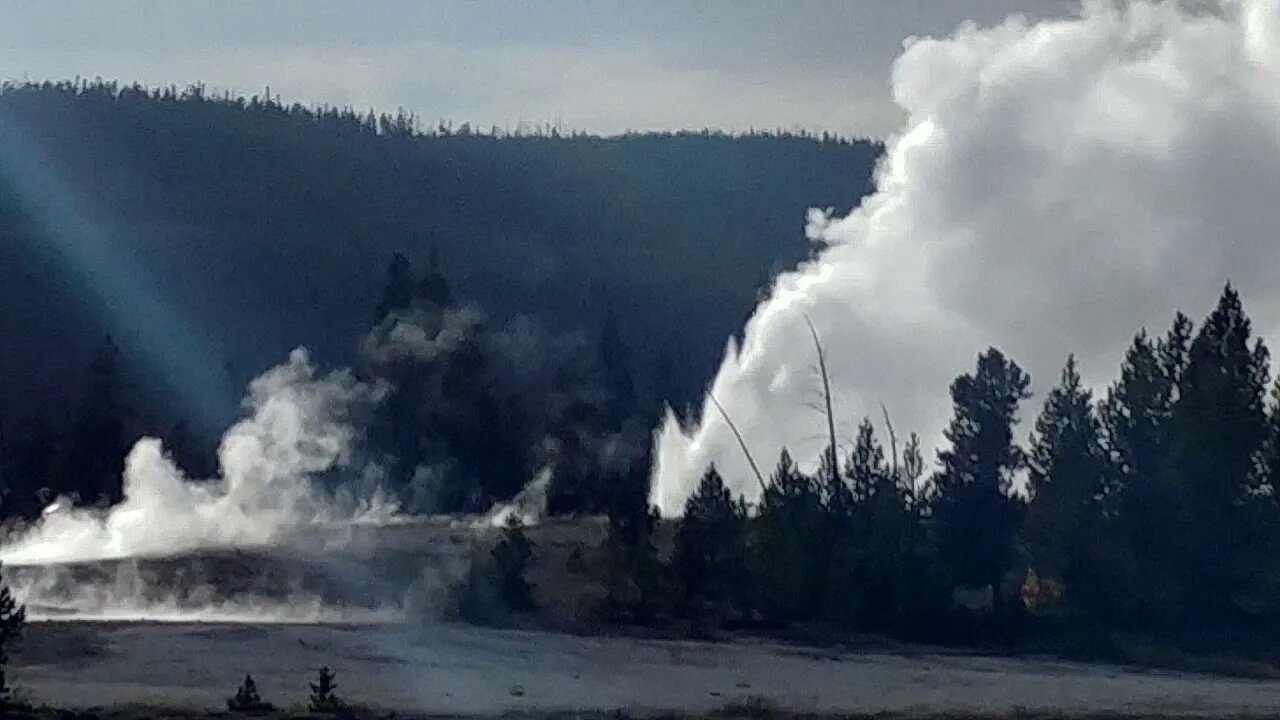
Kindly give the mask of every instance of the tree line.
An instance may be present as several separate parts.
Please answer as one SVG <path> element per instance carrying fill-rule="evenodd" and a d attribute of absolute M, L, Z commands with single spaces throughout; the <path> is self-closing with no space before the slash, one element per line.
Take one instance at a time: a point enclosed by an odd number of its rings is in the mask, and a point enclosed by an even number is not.
<path fill-rule="evenodd" d="M 1069 357 L 1023 442 L 1015 434 L 1022 406 L 1030 397 L 1030 377 L 1015 361 L 992 347 L 950 385 L 953 414 L 931 473 L 913 434 L 900 446 L 891 434 L 888 451 L 869 419 L 860 423 L 852 450 L 838 458 L 828 451 L 813 472 L 803 472 L 784 450 L 756 506 L 734 497 L 715 466 L 708 468 L 679 522 L 664 592 L 668 612 L 702 629 L 743 622 L 814 622 L 917 639 L 1004 643 L 1041 635 L 1101 651 L 1116 632 L 1136 633 L 1195 648 L 1234 646 L 1265 647 L 1280 631 L 1280 512 L 1275 486 L 1280 480 L 1280 381 L 1268 389 L 1269 353 L 1262 339 L 1255 338 L 1238 293 L 1228 284 L 1212 313 L 1197 327 L 1179 312 L 1165 335 L 1138 332 L 1125 354 L 1118 379 L 1098 398 L 1084 385 L 1074 357 Z"/>
<path fill-rule="evenodd" d="M 1197 326 L 1180 312 L 1164 334 L 1137 333 L 1125 354 L 1118 378 L 1096 398 L 1070 355 L 1024 439 L 1017 432 L 1032 380 L 1016 361 L 992 347 L 949 386 L 954 415 L 945 430 L 946 445 L 930 464 L 916 435 L 881 437 L 871 419 L 862 419 L 849 452 L 828 451 L 806 472 L 784 449 L 754 505 L 734 496 L 717 468 L 709 467 L 676 523 L 671 556 L 657 551 L 658 514 L 648 505 L 649 437 L 657 406 L 638 392 L 630 354 L 608 312 L 595 338 L 548 333 L 529 322 L 492 323 L 475 304 L 463 299 L 435 255 L 421 272 L 400 254 L 391 260 L 360 351 L 359 376 L 392 387 L 369 423 L 363 457 L 384 466 L 387 485 L 409 512 L 477 512 L 510 499 L 534 478 L 544 479 L 550 513 L 608 515 L 607 613 L 615 623 L 681 623 L 699 634 L 730 627 L 772 627 L 808 624 L 922 640 L 1006 643 L 1040 635 L 1094 648 L 1117 632 L 1138 633 L 1197 648 L 1268 643 L 1280 629 L 1280 512 L 1275 488 L 1280 472 L 1280 381 L 1271 384 L 1269 350 L 1254 334 L 1238 292 L 1228 284 L 1212 312 Z M 62 426 L 11 424 L 0 456 L 4 514 L 34 517 L 57 494 L 105 504 L 119 501 L 130 405 L 118 347 L 108 340 L 87 372 L 83 398 Z M 529 601 L 520 569 L 532 554 L 514 525 L 497 551 L 498 593 Z M 184 466 L 211 465 L 209 456 L 183 444 L 180 426 L 168 438 Z"/>

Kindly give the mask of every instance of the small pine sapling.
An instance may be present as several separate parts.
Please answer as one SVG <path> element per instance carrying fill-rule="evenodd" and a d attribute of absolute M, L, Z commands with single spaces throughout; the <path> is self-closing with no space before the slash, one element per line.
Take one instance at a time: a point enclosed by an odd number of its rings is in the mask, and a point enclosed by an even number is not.
<path fill-rule="evenodd" d="M 269 712 L 274 708 L 271 704 L 263 701 L 257 689 L 256 684 L 251 675 L 246 674 L 244 681 L 237 690 L 235 696 L 227 699 L 227 706 L 230 711 L 251 714 Z"/>
<path fill-rule="evenodd" d="M 319 669 L 318 681 L 314 683 L 309 683 L 311 691 L 309 702 L 309 710 L 318 713 L 336 713 L 345 709 L 346 705 L 335 693 L 337 686 L 335 680 L 335 674 L 327 665 Z"/>

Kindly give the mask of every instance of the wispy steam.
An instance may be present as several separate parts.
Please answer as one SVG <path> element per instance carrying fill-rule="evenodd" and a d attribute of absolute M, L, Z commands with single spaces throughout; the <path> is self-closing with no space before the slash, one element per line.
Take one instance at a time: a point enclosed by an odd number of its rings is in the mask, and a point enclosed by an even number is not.
<path fill-rule="evenodd" d="M 822 444 L 822 417 L 805 406 L 814 391 L 813 356 L 802 314 L 808 313 L 824 341 L 845 434 L 883 400 L 898 423 L 937 443 L 949 410 L 946 386 L 987 344 L 1002 347 L 1043 383 L 1056 375 L 1068 351 L 1076 352 L 1087 379 L 1096 386 L 1112 380 L 1124 346 L 1140 326 L 1163 328 L 1177 307 L 1193 313 L 1208 309 L 1227 278 L 1240 287 L 1263 333 L 1280 323 L 1280 294 L 1272 276 L 1280 256 L 1275 234 L 1280 218 L 1280 6 L 1271 0 L 1225 0 L 1218 3 L 1088 1 L 1074 18 L 1031 24 L 1017 16 L 996 27 L 961 26 L 950 38 L 910 40 L 893 73 L 894 96 L 910 117 L 878 170 L 878 191 L 847 217 L 811 216 L 809 236 L 827 246 L 814 260 L 783 276 L 749 322 L 740 348 L 732 342 L 711 390 L 742 430 L 750 449 L 760 458 L 774 457 L 785 444 L 799 457 L 816 458 Z M 660 432 L 652 498 L 667 514 L 676 512 L 709 461 L 750 498 L 756 484 L 727 425 L 710 405 L 688 433 L 670 418 Z"/>
<path fill-rule="evenodd" d="M 550 334 L 520 315 L 504 323 L 491 325 L 478 308 L 422 304 L 392 311 L 374 327 L 361 344 L 363 361 L 376 373 L 394 385 L 384 409 L 390 411 L 372 445 L 395 471 L 391 480 L 408 512 L 426 514 L 444 511 L 488 512 L 490 519 L 498 523 L 514 512 L 528 522 L 541 516 L 564 478 L 620 474 L 628 462 L 643 454 L 647 438 L 633 428 L 610 427 L 606 418 L 608 397 L 593 348 L 581 334 Z M 486 439 L 482 448 L 473 442 L 481 435 Z"/>
<path fill-rule="evenodd" d="M 401 363 L 428 362 L 453 351 L 477 331 L 484 319 L 483 314 L 474 307 L 464 307 L 456 310 L 430 313 L 422 310 L 407 310 L 394 312 L 373 328 L 361 343 L 362 354 L 367 361 L 377 366 Z"/>

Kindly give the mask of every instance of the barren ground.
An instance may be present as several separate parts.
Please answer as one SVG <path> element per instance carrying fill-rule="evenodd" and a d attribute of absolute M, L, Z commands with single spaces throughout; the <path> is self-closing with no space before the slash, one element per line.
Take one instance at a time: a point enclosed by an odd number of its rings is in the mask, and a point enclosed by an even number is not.
<path fill-rule="evenodd" d="M 136 704 L 193 711 L 219 711 L 246 671 L 253 674 L 265 699 L 283 707 L 302 704 L 317 667 L 326 664 L 336 669 L 340 695 L 352 703 L 403 713 L 488 715 L 512 712 L 544 713 L 623 709 L 637 713 L 672 711 L 699 713 L 750 698 L 764 698 L 785 710 L 820 713 L 990 714 L 1043 713 L 1074 715 L 1117 714 L 1223 716 L 1280 714 L 1280 683 L 1041 660 L 930 654 L 847 653 L 802 649 L 765 642 L 720 644 L 574 636 L 447 625 L 393 626 L 242 625 L 59 622 L 30 624 L 10 674 L 30 701 L 65 708 L 115 707 Z"/>

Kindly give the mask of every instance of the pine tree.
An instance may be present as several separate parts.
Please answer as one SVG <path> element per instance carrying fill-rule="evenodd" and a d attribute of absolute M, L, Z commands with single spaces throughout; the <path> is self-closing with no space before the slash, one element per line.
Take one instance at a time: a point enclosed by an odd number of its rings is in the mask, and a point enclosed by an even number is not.
<path fill-rule="evenodd" d="M 245 679 L 233 697 L 227 699 L 227 706 L 229 711 L 249 714 L 267 712 L 274 708 L 271 704 L 263 701 L 257 689 L 256 684 L 251 675 L 246 674 Z"/>
<path fill-rule="evenodd" d="M 744 503 L 735 502 L 715 467 L 711 465 L 703 476 L 696 490 L 686 503 L 683 516 L 676 532 L 673 564 L 688 611 L 699 614 L 705 610 L 716 618 L 724 617 L 739 600 L 746 581 L 746 512 Z"/>
<path fill-rule="evenodd" d="M 608 562 L 606 580 L 605 614 L 614 621 L 648 623 L 667 611 L 671 594 L 666 569 L 658 557 L 653 535 L 660 517 L 656 508 L 649 506 L 647 476 L 648 458 L 647 454 L 633 458 L 629 466 L 621 475 L 606 505 L 609 530 L 605 546 Z"/>
<path fill-rule="evenodd" d="M 1176 579 L 1177 554 L 1170 551 L 1176 546 L 1178 517 L 1181 511 L 1178 489 L 1170 473 L 1170 416 L 1186 361 L 1191 322 L 1179 312 L 1167 337 L 1154 343 L 1145 331 L 1138 332 L 1125 355 L 1119 380 L 1109 388 L 1098 409 L 1107 461 L 1107 490 L 1104 502 L 1104 514 L 1117 523 L 1124 542 L 1115 548 L 1117 564 L 1129 568 L 1116 578 L 1122 585 L 1112 590 L 1115 596 L 1127 599 L 1129 620 L 1140 625 L 1163 624 L 1180 612 L 1180 593 Z"/>
<path fill-rule="evenodd" d="M 1167 494 L 1160 484 L 1166 480 L 1168 444 L 1167 424 L 1176 390 L 1176 384 L 1167 362 L 1162 361 L 1161 352 L 1143 330 L 1134 339 L 1124 358 L 1120 378 L 1110 389 L 1099 407 L 1105 441 L 1114 469 L 1110 491 L 1116 511 L 1143 526 L 1143 512 L 1154 507 L 1159 496 Z"/>
<path fill-rule="evenodd" d="M 319 670 L 317 682 L 309 683 L 310 693 L 308 707 L 311 712 L 322 713 L 334 713 L 342 711 L 347 706 L 336 694 L 337 685 L 335 681 L 335 674 L 328 666 L 324 666 Z"/>
<path fill-rule="evenodd" d="M 1022 452 L 1013 442 L 1013 429 L 1018 419 L 1018 405 L 1029 396 L 1030 377 L 1015 363 L 993 347 L 979 356 L 975 373 L 960 376 L 950 385 L 954 416 L 944 433 L 951 446 L 939 453 L 940 470 L 933 479 L 936 489 L 932 510 L 936 520 L 939 558 L 951 582 L 967 586 L 1000 588 L 1002 577 L 1012 563 L 1013 539 L 1020 521 L 1020 501 L 1010 495 L 1014 474 L 1023 462 Z"/>
<path fill-rule="evenodd" d="M 1156 350 L 1164 377 L 1170 405 L 1178 385 L 1181 381 L 1189 359 L 1189 352 L 1194 326 L 1190 319 L 1183 313 L 1177 312 L 1171 327 L 1164 338 L 1157 343 Z"/>
<path fill-rule="evenodd" d="M 1267 434 L 1263 447 L 1256 464 L 1255 471 L 1258 475 L 1257 484 L 1261 493 L 1273 495 L 1280 491 L 1280 377 L 1277 377 L 1271 389 L 1267 411 Z"/>
<path fill-rule="evenodd" d="M 173 425 L 165 437 L 165 448 L 179 466 L 189 478 L 200 480 L 211 478 L 216 471 L 216 462 L 210 453 L 204 451 L 185 420 L 181 420 Z"/>
<path fill-rule="evenodd" d="M 407 257 L 402 253 L 395 253 L 388 269 L 387 278 L 382 291 L 381 297 L 375 309 L 374 323 L 380 323 L 392 313 L 405 310 L 412 306 L 415 293 L 415 286 L 412 267 Z"/>
<path fill-rule="evenodd" d="M 609 531 L 605 547 L 608 560 L 606 583 L 605 614 L 614 622 L 644 624 L 652 623 L 668 609 L 666 605 L 670 595 L 664 567 L 659 559 L 653 540 L 653 532 L 659 518 L 656 509 L 646 506 L 618 505 L 611 508 L 609 516 Z"/>
<path fill-rule="evenodd" d="M 532 547 L 524 532 L 522 520 L 511 514 L 502 531 L 502 537 L 492 550 L 491 555 L 496 578 L 498 596 L 508 609 L 522 612 L 532 610 L 534 606 L 531 587 L 526 579 L 525 574 L 532 556 Z"/>
<path fill-rule="evenodd" d="M 937 604 L 944 594 L 940 589 L 937 574 L 931 571 L 925 540 L 924 524 L 930 505 L 927 486 L 922 485 L 925 469 L 925 461 L 919 434 L 911 432 L 903 449 L 897 476 L 898 491 L 902 500 L 901 554 L 894 565 L 893 606 L 890 616 L 883 619 L 886 631 L 909 637 L 926 637 L 940 621 L 942 615 Z"/>
<path fill-rule="evenodd" d="M 1094 617 L 1108 611 L 1102 607 L 1114 590 L 1104 569 L 1111 564 L 1103 538 L 1111 530 L 1104 520 L 1103 505 L 1106 489 L 1106 466 L 1101 441 L 1101 428 L 1094 411 L 1091 392 L 1083 386 L 1074 357 L 1070 355 L 1062 372 L 1059 385 L 1050 391 L 1035 425 L 1028 461 L 1028 489 L 1031 499 L 1023 532 L 1033 568 L 1038 577 L 1059 581 L 1064 584 L 1070 609 Z"/>
<path fill-rule="evenodd" d="M 754 527 L 756 534 L 752 559 L 753 586 L 758 587 L 765 609 L 775 617 L 784 620 L 803 620 L 815 618 L 824 604 L 831 549 L 828 543 L 826 516 L 820 485 L 812 476 L 800 471 L 785 448 L 762 498 Z"/>
<path fill-rule="evenodd" d="M 1251 325 L 1237 292 L 1228 283 L 1214 311 L 1206 319 L 1190 346 L 1170 418 L 1170 471 L 1176 482 L 1181 508 L 1169 551 L 1177 553 L 1177 566 L 1191 617 L 1229 621 L 1246 610 L 1261 578 L 1270 575 L 1274 498 L 1260 492 L 1261 479 L 1256 466 L 1269 434 L 1264 400 L 1270 358 L 1263 342 L 1251 338 Z"/>
<path fill-rule="evenodd" d="M 874 427 L 869 419 L 864 419 L 858 427 L 853 450 L 847 460 L 845 471 L 849 491 L 854 502 L 865 502 L 879 492 L 886 490 L 894 483 L 886 465 L 884 449 L 875 438 Z"/>
<path fill-rule="evenodd" d="M 647 385 L 648 389 L 644 410 L 645 424 L 651 427 L 663 418 L 663 414 L 668 407 L 677 414 L 683 413 L 685 409 L 681 400 L 681 394 L 676 383 L 677 379 L 674 363 L 670 354 L 665 351 L 659 351 L 649 368 Z"/>
<path fill-rule="evenodd" d="M 53 489 L 60 493 L 74 493 L 86 504 L 103 500 L 114 504 L 122 499 L 124 459 L 128 452 L 131 439 L 127 434 L 127 423 L 134 415 L 128 398 L 132 387 L 125 381 L 120 349 L 109 335 L 104 340 L 89 366 L 86 387 L 74 418 L 67 442 L 51 470 Z"/>
<path fill-rule="evenodd" d="M 25 622 L 25 607 L 18 604 L 7 585 L 0 585 L 0 708 L 12 701 L 12 688 L 9 686 L 5 670 L 9 660 L 9 649 L 14 641 L 20 636 Z"/>
<path fill-rule="evenodd" d="M 637 397 L 629 349 L 623 340 L 620 327 L 613 309 L 609 307 L 606 311 L 600 337 L 600 357 L 607 397 L 605 419 L 609 428 L 617 430 L 637 414 Z"/>
<path fill-rule="evenodd" d="M 908 499 L 908 506 L 913 513 L 917 513 L 922 508 L 924 499 L 923 495 L 924 489 L 920 484 L 925 471 L 924 458 L 919 434 L 912 432 L 903 451 L 902 464 L 900 468 L 898 482 L 902 492 Z"/>
<path fill-rule="evenodd" d="M 1256 489 L 1250 509 L 1250 524 L 1260 531 L 1254 541 L 1263 547 L 1258 551 L 1263 558 L 1274 558 L 1280 555 L 1280 528 L 1276 528 L 1280 512 L 1276 506 L 1277 494 L 1280 490 L 1280 377 L 1277 377 L 1271 391 L 1267 411 L 1267 435 L 1255 464 L 1256 479 L 1251 483 Z M 1280 569 L 1275 562 L 1265 562 L 1256 571 L 1253 602 L 1274 619 L 1280 615 Z"/>
<path fill-rule="evenodd" d="M 5 481 L 5 494 L 1 508 L 5 517 L 18 516 L 33 520 L 47 504 L 49 499 L 45 484 L 49 482 L 56 458 L 55 432 L 43 418 L 27 416 L 19 421 L 6 439 L 6 445 L 0 453 L 0 477 Z"/>
<path fill-rule="evenodd" d="M 453 287 L 444 273 L 437 246 L 433 245 L 431 249 L 427 269 L 419 281 L 413 293 L 414 297 L 424 302 L 431 308 L 439 310 L 453 307 L 454 303 Z"/>
<path fill-rule="evenodd" d="M 901 564 L 906 562 L 906 506 L 899 479 L 895 477 L 896 459 L 891 467 L 868 419 L 864 419 L 858 428 L 853 449 L 847 460 L 845 470 L 852 504 L 847 521 L 840 512 L 832 512 L 832 555 L 830 573 L 833 599 L 845 607 L 833 606 L 828 609 L 829 618 L 847 624 L 855 620 L 868 629 L 886 629 L 892 624 L 898 600 Z"/>

